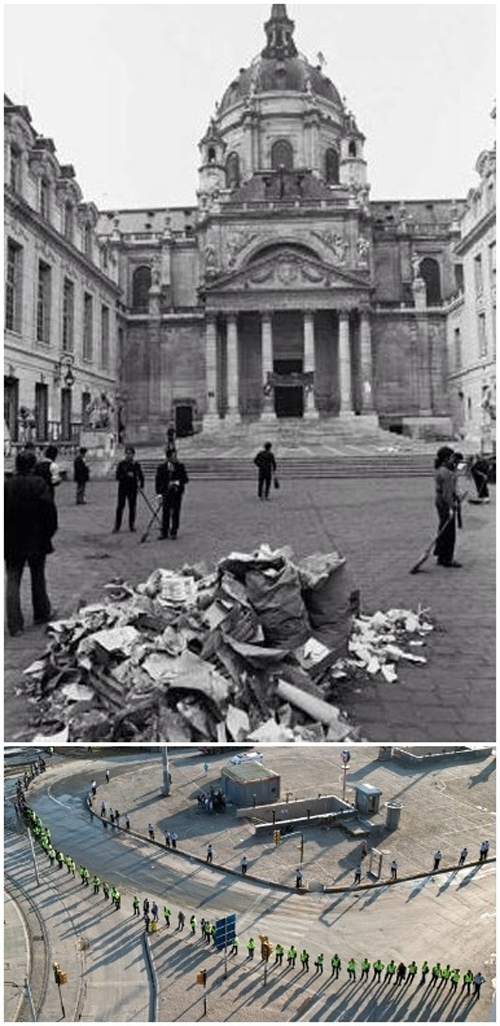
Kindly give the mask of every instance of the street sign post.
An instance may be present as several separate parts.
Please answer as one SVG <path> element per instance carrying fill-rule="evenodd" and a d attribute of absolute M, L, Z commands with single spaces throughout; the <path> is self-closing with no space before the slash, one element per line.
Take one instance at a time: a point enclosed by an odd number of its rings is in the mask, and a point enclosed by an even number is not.
<path fill-rule="evenodd" d="M 227 946 L 234 941 L 236 934 L 236 914 L 231 914 L 215 921 L 215 945 L 220 952 L 224 948 L 225 979 L 227 976 Z"/>

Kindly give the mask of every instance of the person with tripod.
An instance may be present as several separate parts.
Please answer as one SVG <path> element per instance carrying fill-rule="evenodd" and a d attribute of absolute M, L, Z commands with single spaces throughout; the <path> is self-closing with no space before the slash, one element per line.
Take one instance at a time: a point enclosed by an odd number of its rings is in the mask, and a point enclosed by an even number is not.
<path fill-rule="evenodd" d="M 176 449 L 166 449 L 166 459 L 159 466 L 156 473 L 155 483 L 156 493 L 162 500 L 162 522 L 160 538 L 165 539 L 169 538 L 176 539 L 179 527 L 181 506 L 185 487 L 189 480 L 184 464 L 178 460 Z"/>
<path fill-rule="evenodd" d="M 136 530 L 135 525 L 138 489 L 144 489 L 144 475 L 140 463 L 135 460 L 135 449 L 131 445 L 125 447 L 125 456 L 118 464 L 116 471 L 116 479 L 118 483 L 118 497 L 113 534 L 120 531 L 123 513 L 126 503 L 128 503 L 129 511 L 129 528 L 132 533 Z"/>

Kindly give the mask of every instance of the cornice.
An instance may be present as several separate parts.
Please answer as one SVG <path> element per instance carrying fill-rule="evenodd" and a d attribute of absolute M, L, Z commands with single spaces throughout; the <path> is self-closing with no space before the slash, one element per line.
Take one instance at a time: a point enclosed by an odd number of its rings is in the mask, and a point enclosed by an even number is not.
<path fill-rule="evenodd" d="M 464 255 L 470 247 L 476 243 L 481 236 L 485 232 L 496 224 L 496 208 L 494 207 L 485 214 L 470 230 L 465 236 L 458 241 L 455 247 L 455 252 L 459 255 Z"/>

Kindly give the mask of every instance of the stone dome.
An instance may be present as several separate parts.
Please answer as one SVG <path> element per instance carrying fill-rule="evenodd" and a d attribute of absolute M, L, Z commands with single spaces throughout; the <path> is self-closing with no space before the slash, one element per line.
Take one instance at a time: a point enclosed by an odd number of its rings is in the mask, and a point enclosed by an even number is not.
<path fill-rule="evenodd" d="M 271 17 L 265 26 L 267 44 L 260 56 L 253 61 L 249 68 L 243 68 L 224 93 L 219 109 L 221 113 L 250 96 L 275 91 L 287 91 L 312 94 L 324 98 L 343 111 L 343 106 L 339 93 L 329 78 L 323 74 L 321 66 L 312 66 L 304 56 L 298 54 L 293 38 L 294 23 L 288 18 L 285 5 L 272 5 Z"/>

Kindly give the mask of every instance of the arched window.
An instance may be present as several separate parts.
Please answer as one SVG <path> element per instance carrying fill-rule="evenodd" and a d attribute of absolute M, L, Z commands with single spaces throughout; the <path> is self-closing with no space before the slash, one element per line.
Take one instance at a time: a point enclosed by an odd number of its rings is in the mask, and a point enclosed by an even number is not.
<path fill-rule="evenodd" d="M 357 156 L 357 152 L 356 143 L 353 139 L 349 143 L 348 149 L 348 153 L 350 157 L 355 157 Z"/>
<path fill-rule="evenodd" d="M 424 280 L 426 285 L 427 305 L 430 306 L 439 305 L 441 301 L 440 269 L 437 261 L 432 258 L 424 258 L 420 263 L 420 275 Z"/>
<path fill-rule="evenodd" d="M 208 152 L 208 163 L 215 163 L 216 161 L 216 151 L 214 147 L 209 147 Z"/>
<path fill-rule="evenodd" d="M 134 310 L 147 310 L 149 302 L 149 292 L 151 285 L 152 278 L 150 266 L 141 266 L 134 270 L 132 288 L 132 306 Z"/>
<path fill-rule="evenodd" d="M 325 155 L 325 179 L 328 184 L 338 184 L 339 180 L 339 160 L 337 151 L 333 148 L 327 148 Z"/>
<path fill-rule="evenodd" d="M 10 145 L 10 152 L 9 183 L 13 190 L 20 193 L 21 191 L 21 162 L 22 158 L 20 149 L 15 145 Z"/>
<path fill-rule="evenodd" d="M 271 151 L 271 165 L 274 170 L 278 170 L 281 166 L 286 170 L 293 170 L 293 149 L 290 143 L 286 140 L 281 139 L 276 141 L 273 145 Z"/>
<path fill-rule="evenodd" d="M 234 188 L 240 184 L 240 170 L 239 157 L 237 153 L 232 153 L 227 157 L 226 168 L 226 184 L 227 188 Z"/>

